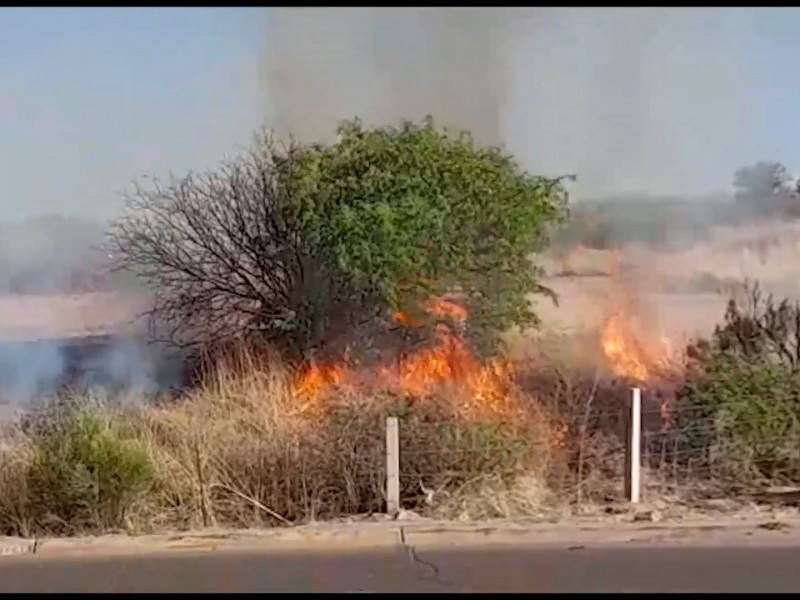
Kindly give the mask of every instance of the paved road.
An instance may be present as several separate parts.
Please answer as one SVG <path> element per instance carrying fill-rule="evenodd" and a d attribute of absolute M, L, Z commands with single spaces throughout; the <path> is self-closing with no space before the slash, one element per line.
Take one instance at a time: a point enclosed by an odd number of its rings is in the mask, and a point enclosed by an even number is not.
<path fill-rule="evenodd" d="M 479 592 L 795 592 L 800 589 L 797 547 L 758 548 L 636 547 L 582 548 L 546 548 L 419 551 L 419 559 L 437 566 L 438 573 L 423 563 L 414 563 L 402 547 L 371 551 L 313 553 L 294 551 L 280 553 L 232 551 L 197 554 L 139 555 L 135 556 L 60 558 L 40 556 L 0 558 L 0 593 L 17 592 Z"/>

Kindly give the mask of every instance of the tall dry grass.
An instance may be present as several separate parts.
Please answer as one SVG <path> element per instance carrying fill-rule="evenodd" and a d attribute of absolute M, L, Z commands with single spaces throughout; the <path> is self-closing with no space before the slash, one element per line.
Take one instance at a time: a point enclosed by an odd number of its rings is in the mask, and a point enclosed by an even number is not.
<path fill-rule="evenodd" d="M 401 499 L 404 508 L 438 518 L 550 517 L 622 500 L 627 412 L 631 382 L 619 380 L 577 358 L 590 339 L 544 337 L 517 358 L 505 384 L 515 395 L 511 415 L 475 412 L 475 398 L 466 399 L 458 389 L 443 389 L 429 396 L 409 396 L 375 388 L 333 387 L 311 404 L 298 393 L 297 375 L 275 359 L 241 351 L 228 355 L 204 375 L 203 384 L 189 394 L 157 404 L 129 405 L 113 399 L 74 394 L 56 397 L 0 433 L 0 533 L 12 535 L 68 535 L 114 531 L 142 532 L 187 529 L 207 526 L 246 527 L 281 526 L 385 512 L 385 419 L 392 414 L 400 421 Z M 645 440 L 667 434 L 659 408 L 663 398 L 650 382 L 643 394 Z M 648 495 L 657 494 L 670 473 L 651 463 L 651 443 L 645 443 Z M 697 479 L 680 483 L 681 490 L 696 489 Z M 675 465 L 668 452 L 658 463 Z"/>
<path fill-rule="evenodd" d="M 401 436 L 401 494 L 403 507 L 439 517 L 481 518 L 540 513 L 557 502 L 550 483 L 563 457 L 554 422 L 533 401 L 510 421 L 479 419 L 460 410 L 459 397 L 452 391 L 426 397 L 411 397 L 380 390 L 334 389 L 310 407 L 298 397 L 295 374 L 273 358 L 240 351 L 221 360 L 193 393 L 158 405 L 124 406 L 118 403 L 76 397 L 51 403 L 14 429 L 0 458 L 0 530 L 9 534 L 59 534 L 122 529 L 135 532 L 208 526 L 254 527 L 284 525 L 385 511 L 385 420 L 390 414 L 399 417 Z M 123 484 L 118 481 L 119 472 L 127 474 Z"/>

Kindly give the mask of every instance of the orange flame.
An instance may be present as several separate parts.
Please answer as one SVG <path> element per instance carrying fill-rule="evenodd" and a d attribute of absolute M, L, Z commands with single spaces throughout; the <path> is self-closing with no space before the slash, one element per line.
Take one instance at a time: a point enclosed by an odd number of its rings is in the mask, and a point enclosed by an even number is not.
<path fill-rule="evenodd" d="M 452 300 L 441 297 L 435 297 L 430 299 L 427 305 L 428 312 L 434 315 L 442 317 L 449 317 L 457 321 L 462 322 L 466 321 L 468 317 L 468 312 L 465 307 Z"/>
<path fill-rule="evenodd" d="M 507 414 L 515 405 L 515 398 L 508 384 L 511 364 L 498 360 L 482 363 L 471 351 L 454 326 L 441 323 L 435 329 L 437 345 L 410 354 L 393 365 L 385 365 L 368 374 L 341 364 L 313 366 L 300 376 L 296 389 L 298 396 L 308 401 L 319 400 L 333 387 L 375 386 L 418 397 L 430 396 L 444 388 L 457 392 L 448 396 L 460 402 L 459 410 L 463 413 L 485 416 Z M 454 321 L 458 329 L 462 329 L 468 317 L 468 310 L 456 301 L 440 297 L 430 298 L 425 307 L 428 313 Z M 417 324 L 408 313 L 398 312 L 393 315 L 397 322 L 406 325 Z"/>
<path fill-rule="evenodd" d="M 605 322 L 601 334 L 601 346 L 614 374 L 621 377 L 625 377 L 639 382 L 643 382 L 657 375 L 664 365 L 669 353 L 669 349 L 664 339 L 660 338 L 658 344 L 649 343 L 645 345 L 631 319 L 628 304 L 621 299 L 635 296 L 635 290 L 630 289 L 620 281 L 620 257 L 618 249 L 612 249 L 609 258 L 609 275 L 615 287 L 616 302 L 611 314 Z M 654 342 L 650 338 L 647 342 Z"/>
<path fill-rule="evenodd" d="M 345 381 L 347 374 L 346 368 L 342 365 L 328 365 L 318 366 L 314 365 L 302 374 L 297 384 L 296 391 L 298 396 L 310 399 L 317 397 L 328 387 L 339 385 Z"/>
<path fill-rule="evenodd" d="M 615 312 L 606 322 L 601 335 L 601 345 L 615 375 L 629 378 L 639 381 L 645 381 L 650 377 L 651 373 L 648 367 L 648 359 L 642 347 L 635 338 L 629 325 L 624 318 L 622 312 Z"/>
<path fill-rule="evenodd" d="M 635 291 L 618 281 L 620 270 L 619 252 L 613 249 L 610 256 L 609 273 L 615 284 L 618 300 L 603 326 L 600 340 L 602 349 L 614 374 L 641 383 L 655 379 L 659 380 L 661 385 L 668 381 L 670 375 L 682 361 L 680 353 L 667 337 L 642 337 L 630 317 L 630 310 L 626 310 L 628 304 L 622 301 L 623 297 L 635 296 Z M 673 397 L 669 394 L 662 397 L 660 409 L 663 429 L 668 427 L 673 417 Z"/>
<path fill-rule="evenodd" d="M 410 326 L 414 326 L 418 324 L 416 320 L 411 317 L 408 313 L 401 311 L 396 311 L 392 316 L 395 322 L 402 325 L 409 327 Z"/>

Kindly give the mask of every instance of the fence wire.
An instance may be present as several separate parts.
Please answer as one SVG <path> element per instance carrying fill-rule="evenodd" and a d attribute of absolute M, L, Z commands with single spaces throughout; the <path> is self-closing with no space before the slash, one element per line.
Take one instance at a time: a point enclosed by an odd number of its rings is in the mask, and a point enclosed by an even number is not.
<path fill-rule="evenodd" d="M 400 486 L 403 497 L 417 503 L 429 500 L 432 492 L 461 490 L 480 481 L 500 482 L 508 486 L 525 477 L 536 477 L 564 501 L 602 503 L 626 500 L 626 479 L 630 472 L 631 406 L 629 397 L 614 404 L 585 408 L 559 420 L 560 436 L 532 435 L 510 423 L 469 425 L 448 420 L 413 423 L 400 422 Z M 710 414 L 707 408 L 657 404 L 644 392 L 641 416 L 641 489 L 644 496 L 650 498 L 666 493 L 685 496 L 750 494 L 767 486 L 800 483 L 800 429 L 795 422 L 757 426 L 746 415 Z"/>

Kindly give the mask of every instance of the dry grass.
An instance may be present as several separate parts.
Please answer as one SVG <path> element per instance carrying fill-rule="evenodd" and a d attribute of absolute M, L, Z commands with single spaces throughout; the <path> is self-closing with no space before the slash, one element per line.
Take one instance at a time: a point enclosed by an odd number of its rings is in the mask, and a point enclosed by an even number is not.
<path fill-rule="evenodd" d="M 0 453 L 0 531 L 7 534 L 69 534 L 122 529 L 133 532 L 217 526 L 242 527 L 280 526 L 385 511 L 385 418 L 392 414 L 400 419 L 402 506 L 436 518 L 477 519 L 525 517 L 550 518 L 563 514 L 566 507 L 596 506 L 619 500 L 623 490 L 625 421 L 630 382 L 617 380 L 597 365 L 587 348 L 597 347 L 596 336 L 543 336 L 521 349 L 507 383 L 518 409 L 511 419 L 476 417 L 453 389 L 426 398 L 363 388 L 335 388 L 311 405 L 299 396 L 296 376 L 277 360 L 241 351 L 229 356 L 205 376 L 205 384 L 187 396 L 156 405 L 129 406 L 86 398 L 62 399 L 22 425 L 3 431 Z M 648 465 L 647 496 L 665 493 L 664 484 L 674 478 L 665 470 Z M 644 411 L 657 410 L 659 401 L 648 388 L 644 397 Z M 657 417 L 644 425 L 657 432 L 662 421 Z M 684 491 L 699 482 L 681 482 Z M 671 498 L 682 494 L 670 485 Z"/>
<path fill-rule="evenodd" d="M 410 398 L 387 392 L 334 389 L 324 400 L 309 408 L 298 399 L 294 376 L 276 361 L 258 360 L 244 352 L 221 364 L 205 385 L 188 396 L 157 406 L 129 407 L 74 398 L 16 428 L 6 450 L 0 456 L 0 530 L 8 534 L 61 533 L 123 529 L 136 532 L 218 525 L 248 527 L 284 525 L 385 511 L 385 418 L 398 415 L 401 425 L 401 492 L 403 507 L 436 516 L 467 517 L 538 515 L 556 500 L 549 483 L 561 459 L 559 442 L 552 437 L 554 423 L 533 403 L 511 423 L 460 414 L 458 397 Z M 132 491 L 109 485 L 123 463 Z"/>
<path fill-rule="evenodd" d="M 5 534 L 29 536 L 35 528 L 32 523 L 30 505 L 30 496 L 27 477 L 34 459 L 34 449 L 31 441 L 12 431 L 4 431 L 6 442 L 0 450 L 0 521 Z"/>
<path fill-rule="evenodd" d="M 677 346 L 687 334 L 707 334 L 722 315 L 725 299 L 721 294 L 745 275 L 767 281 L 779 288 L 795 276 L 800 229 L 777 230 L 771 226 L 764 231 L 716 232 L 711 240 L 677 252 L 655 251 L 633 245 L 620 250 L 621 271 L 635 274 L 621 282 L 609 278 L 610 253 L 588 251 L 576 257 L 564 271 L 577 274 L 545 280 L 560 296 L 559 307 L 539 298 L 537 311 L 549 328 L 569 335 L 510 335 L 522 419 L 476 419 L 461 409 L 451 390 L 426 399 L 376 391 L 334 388 L 321 404 L 309 406 L 298 396 L 293 374 L 273 358 L 241 352 L 228 356 L 192 394 L 165 404 L 132 407 L 86 398 L 70 399 L 69 405 L 83 407 L 78 413 L 45 411 L 37 427 L 8 427 L 0 437 L 0 532 L 23 535 L 121 529 L 140 531 L 219 525 L 247 527 L 285 525 L 385 510 L 385 418 L 391 414 L 401 418 L 401 488 L 403 506 L 436 517 L 466 519 L 546 515 L 572 504 L 600 504 L 619 498 L 622 492 L 624 418 L 630 383 L 613 379 L 598 345 L 597 330 L 623 294 L 636 297 L 643 328 L 666 335 Z M 9 337 L 83 335 L 127 322 L 139 300 L 131 297 L 98 294 L 69 297 L 0 297 L 0 334 Z M 688 466 L 668 454 L 646 469 L 646 494 L 680 494 L 713 484 L 711 473 L 686 473 Z M 775 237 L 766 264 L 741 238 Z M 740 472 L 749 458 L 738 454 L 735 465 Z M 125 487 L 117 484 L 121 473 L 127 476 Z"/>
<path fill-rule="evenodd" d="M 165 470 L 162 478 L 174 484 L 164 491 L 165 521 L 190 525 L 224 523 L 244 526 L 294 523 L 384 510 L 385 452 L 385 418 L 391 414 L 401 417 L 402 494 L 404 506 L 418 510 L 441 508 L 436 501 L 487 478 L 511 484 L 524 469 L 528 474 L 544 461 L 547 450 L 540 441 L 543 424 L 538 420 L 522 430 L 507 423 L 472 422 L 436 399 L 412 399 L 374 391 L 368 395 L 354 390 L 339 389 L 327 396 L 322 404 L 306 408 L 297 396 L 292 375 L 275 363 L 257 365 L 249 355 L 217 371 L 216 378 L 192 396 L 173 406 L 145 411 L 145 433 L 159 453 L 156 463 Z"/>
<path fill-rule="evenodd" d="M 354 410 L 345 423 L 320 422 L 301 411 L 293 390 L 290 374 L 279 366 L 273 364 L 267 368 L 249 369 L 243 373 L 237 369 L 224 368 L 202 389 L 172 406 L 144 410 L 141 415 L 141 435 L 147 438 L 156 455 L 162 481 L 169 482 L 161 491 L 160 514 L 153 516 L 167 524 L 191 526 L 224 523 L 234 525 L 284 524 L 380 509 L 382 480 L 381 443 L 384 435 L 378 420 Z"/>

